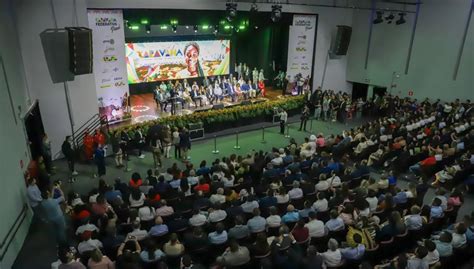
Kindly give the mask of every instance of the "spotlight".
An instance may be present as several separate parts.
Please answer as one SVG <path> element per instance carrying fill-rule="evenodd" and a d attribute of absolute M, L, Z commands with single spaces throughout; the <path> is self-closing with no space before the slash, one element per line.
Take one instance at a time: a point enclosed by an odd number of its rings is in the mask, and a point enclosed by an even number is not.
<path fill-rule="evenodd" d="M 230 22 L 236 17 L 237 13 L 237 4 L 232 2 L 228 2 L 227 4 L 226 2 L 226 10 L 227 14 L 226 19 Z"/>
<path fill-rule="evenodd" d="M 172 25 L 171 27 L 173 32 L 176 33 L 177 31 L 177 25 Z"/>
<path fill-rule="evenodd" d="M 214 28 L 214 33 L 217 34 L 219 30 L 219 25 L 215 25 Z"/>
<path fill-rule="evenodd" d="M 151 26 L 149 25 L 145 25 L 145 29 L 147 34 L 150 34 L 151 32 Z"/>
<path fill-rule="evenodd" d="M 186 25 L 185 28 L 188 29 L 189 29 L 189 25 Z"/>
<path fill-rule="evenodd" d="M 131 28 L 131 25 L 129 21 L 127 20 L 125 20 L 125 27 L 129 29 Z"/>
<path fill-rule="evenodd" d="M 393 19 L 395 18 L 394 14 L 391 12 L 389 16 L 385 17 L 385 21 L 386 20 L 388 24 L 391 24 Z"/>
<path fill-rule="evenodd" d="M 252 12 L 254 13 L 258 12 L 258 6 L 255 1 L 251 6 L 250 10 L 251 14 Z"/>
<path fill-rule="evenodd" d="M 376 12 L 377 16 L 376 19 L 373 20 L 373 24 L 378 24 L 383 22 L 383 13 L 382 11 L 378 11 Z"/>
<path fill-rule="evenodd" d="M 193 28 L 195 33 L 199 32 L 198 31 L 198 27 L 196 24 Z"/>
<path fill-rule="evenodd" d="M 280 5 L 272 5 L 271 21 L 276 22 L 280 21 L 280 20 L 282 16 L 282 6 Z"/>
<path fill-rule="evenodd" d="M 404 16 L 407 14 L 403 13 L 399 13 L 400 18 L 396 22 L 397 25 L 403 24 L 407 21 L 404 19 Z"/>

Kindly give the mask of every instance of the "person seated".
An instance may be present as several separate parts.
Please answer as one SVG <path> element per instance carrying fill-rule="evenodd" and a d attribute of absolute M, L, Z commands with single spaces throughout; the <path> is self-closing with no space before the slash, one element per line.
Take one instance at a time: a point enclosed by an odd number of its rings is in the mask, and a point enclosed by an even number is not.
<path fill-rule="evenodd" d="M 406 225 L 408 230 L 411 231 L 416 231 L 421 229 L 423 225 L 423 219 L 420 214 L 421 210 L 419 206 L 415 205 L 413 206 L 412 206 L 410 210 L 410 214 L 405 216 L 404 219 Z"/>
<path fill-rule="evenodd" d="M 213 91 L 213 95 L 214 95 L 216 101 L 222 101 L 223 99 L 223 90 L 218 82 L 216 81 L 214 85 Z"/>
<path fill-rule="evenodd" d="M 178 240 L 178 237 L 176 233 L 172 233 L 170 236 L 170 240 L 166 243 L 164 244 L 163 249 L 164 253 L 168 256 L 172 256 L 171 257 L 175 256 L 180 256 L 184 253 L 185 249 L 184 245 Z"/>
<path fill-rule="evenodd" d="M 245 100 L 249 98 L 250 85 L 248 84 L 244 81 L 242 81 L 242 83 L 240 85 L 240 89 L 242 93 L 242 95 Z"/>
<path fill-rule="evenodd" d="M 216 226 L 216 230 L 213 232 L 209 233 L 208 237 L 210 244 L 215 245 L 220 245 L 226 243 L 228 239 L 228 235 L 226 230 L 224 224 L 219 222 Z"/>
<path fill-rule="evenodd" d="M 415 255 L 413 256 L 408 259 L 406 268 L 409 269 L 428 269 L 429 267 L 428 263 L 423 259 L 428 255 L 428 251 L 427 248 L 423 246 L 419 246 L 415 251 Z"/>
<path fill-rule="evenodd" d="M 231 239 L 229 245 L 229 247 L 225 250 L 223 254 L 216 259 L 217 263 L 223 266 L 230 267 L 234 268 L 235 267 L 241 266 L 249 263 L 250 261 L 250 254 L 248 248 L 244 246 L 240 246 L 236 240 L 235 239 Z"/>
<path fill-rule="evenodd" d="M 352 238 L 355 245 L 346 247 L 340 249 L 342 256 L 345 260 L 352 261 L 358 261 L 362 259 L 364 255 L 365 251 L 365 246 L 362 242 L 362 236 L 358 233 L 354 233 L 353 238 Z"/>
<path fill-rule="evenodd" d="M 250 98 L 256 98 L 257 94 L 257 85 L 253 84 L 251 80 L 248 80 L 249 90 L 248 89 L 249 97 Z"/>
<path fill-rule="evenodd" d="M 338 247 L 338 243 L 334 238 L 330 238 L 328 242 L 328 249 L 325 253 L 321 253 L 324 263 L 327 267 L 335 267 L 339 266 L 342 262 L 342 258 L 343 258 L 340 250 Z"/>
<path fill-rule="evenodd" d="M 146 264 L 155 263 L 157 262 L 166 256 L 157 246 L 154 240 L 150 239 L 145 241 L 145 249 L 141 251 L 140 256 L 141 261 Z"/>
<path fill-rule="evenodd" d="M 345 227 L 344 221 L 339 217 L 339 214 L 337 210 L 335 209 L 334 209 L 330 211 L 330 220 L 327 221 L 325 225 L 325 226 L 328 230 L 329 231 L 340 231 L 344 229 Z"/>
<path fill-rule="evenodd" d="M 160 215 L 155 218 L 155 224 L 150 230 L 148 233 L 149 236 L 159 237 L 165 235 L 169 233 L 168 226 L 165 224 L 163 224 L 163 220 Z"/>
<path fill-rule="evenodd" d="M 305 225 L 305 223 L 303 219 L 300 219 L 296 224 L 291 232 L 297 243 L 301 243 L 306 242 L 310 238 L 309 234 L 309 230 Z"/>
<path fill-rule="evenodd" d="M 247 221 L 247 226 L 250 232 L 252 233 L 256 233 L 265 231 L 266 226 L 266 222 L 265 218 L 261 217 L 259 208 L 255 208 L 253 211 L 253 217 Z"/>
<path fill-rule="evenodd" d="M 282 222 L 286 224 L 289 223 L 293 223 L 297 222 L 300 218 L 298 211 L 294 208 L 294 206 L 290 204 L 290 205 L 287 206 L 287 212 L 282 217 Z"/>
<path fill-rule="evenodd" d="M 235 226 L 230 229 L 229 230 L 228 234 L 229 238 L 233 238 L 238 240 L 246 238 L 250 235 L 250 231 L 247 225 L 245 225 L 242 216 L 236 216 L 234 222 L 235 222 Z"/>

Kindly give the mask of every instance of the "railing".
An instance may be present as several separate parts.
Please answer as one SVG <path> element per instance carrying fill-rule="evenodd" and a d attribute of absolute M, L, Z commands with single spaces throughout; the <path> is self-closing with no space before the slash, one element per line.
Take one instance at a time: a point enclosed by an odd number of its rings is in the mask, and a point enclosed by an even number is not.
<path fill-rule="evenodd" d="M 4 261 L 3 260 L 8 250 L 10 245 L 16 236 L 17 233 L 19 229 L 22 225 L 27 215 L 28 209 L 28 205 L 25 203 L 20 213 L 15 220 L 15 221 L 8 231 L 4 238 L 0 244 L 0 249 L 2 249 L 2 252 L 0 256 L 0 261 Z"/>
<path fill-rule="evenodd" d="M 95 114 L 87 121 L 75 131 L 73 135 L 72 134 L 74 146 L 78 149 L 82 146 L 85 133 L 87 132 L 91 133 L 98 128 L 105 127 L 108 134 L 109 128 L 108 121 L 106 116 L 100 116 L 99 114 Z"/>

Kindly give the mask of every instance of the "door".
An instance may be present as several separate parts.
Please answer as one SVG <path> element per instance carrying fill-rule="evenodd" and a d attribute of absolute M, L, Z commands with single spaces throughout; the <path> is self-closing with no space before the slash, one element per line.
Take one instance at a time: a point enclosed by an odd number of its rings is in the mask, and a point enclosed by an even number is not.
<path fill-rule="evenodd" d="M 359 83 L 355 83 L 355 82 L 351 84 L 353 84 L 352 95 L 352 100 L 356 100 L 360 98 L 361 98 L 364 100 L 368 99 L 367 98 L 368 90 L 368 84 Z"/>
<path fill-rule="evenodd" d="M 27 133 L 29 144 L 32 159 L 35 159 L 42 154 L 41 147 L 42 149 L 42 141 L 44 133 L 44 127 L 42 121 L 40 110 L 38 102 L 37 101 L 25 118 L 24 123 L 25 121 L 25 128 Z"/>
<path fill-rule="evenodd" d="M 373 97 L 375 98 L 376 96 L 381 97 L 382 97 L 387 93 L 387 89 L 386 87 L 382 87 L 374 86 L 373 89 Z"/>

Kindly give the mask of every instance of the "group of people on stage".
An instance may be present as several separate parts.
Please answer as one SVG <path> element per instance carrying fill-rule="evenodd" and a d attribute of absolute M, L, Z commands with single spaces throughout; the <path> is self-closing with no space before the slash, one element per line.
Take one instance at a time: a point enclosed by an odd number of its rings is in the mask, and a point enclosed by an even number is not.
<path fill-rule="evenodd" d="M 161 111 L 167 112 L 168 105 L 170 106 L 172 115 L 176 114 L 176 109 L 179 104 L 184 108 L 187 103 L 190 108 L 191 103 L 196 107 L 206 105 L 212 105 L 218 102 L 222 102 L 226 98 L 233 102 L 241 100 L 247 100 L 251 98 L 256 98 L 258 95 L 265 96 L 265 84 L 263 79 L 256 81 L 243 76 L 235 77 L 231 75 L 227 77 L 205 77 L 200 85 L 195 81 L 191 84 L 185 79 L 181 81 L 177 80 L 173 83 L 172 81 L 162 82 L 154 91 L 154 98 Z"/>

